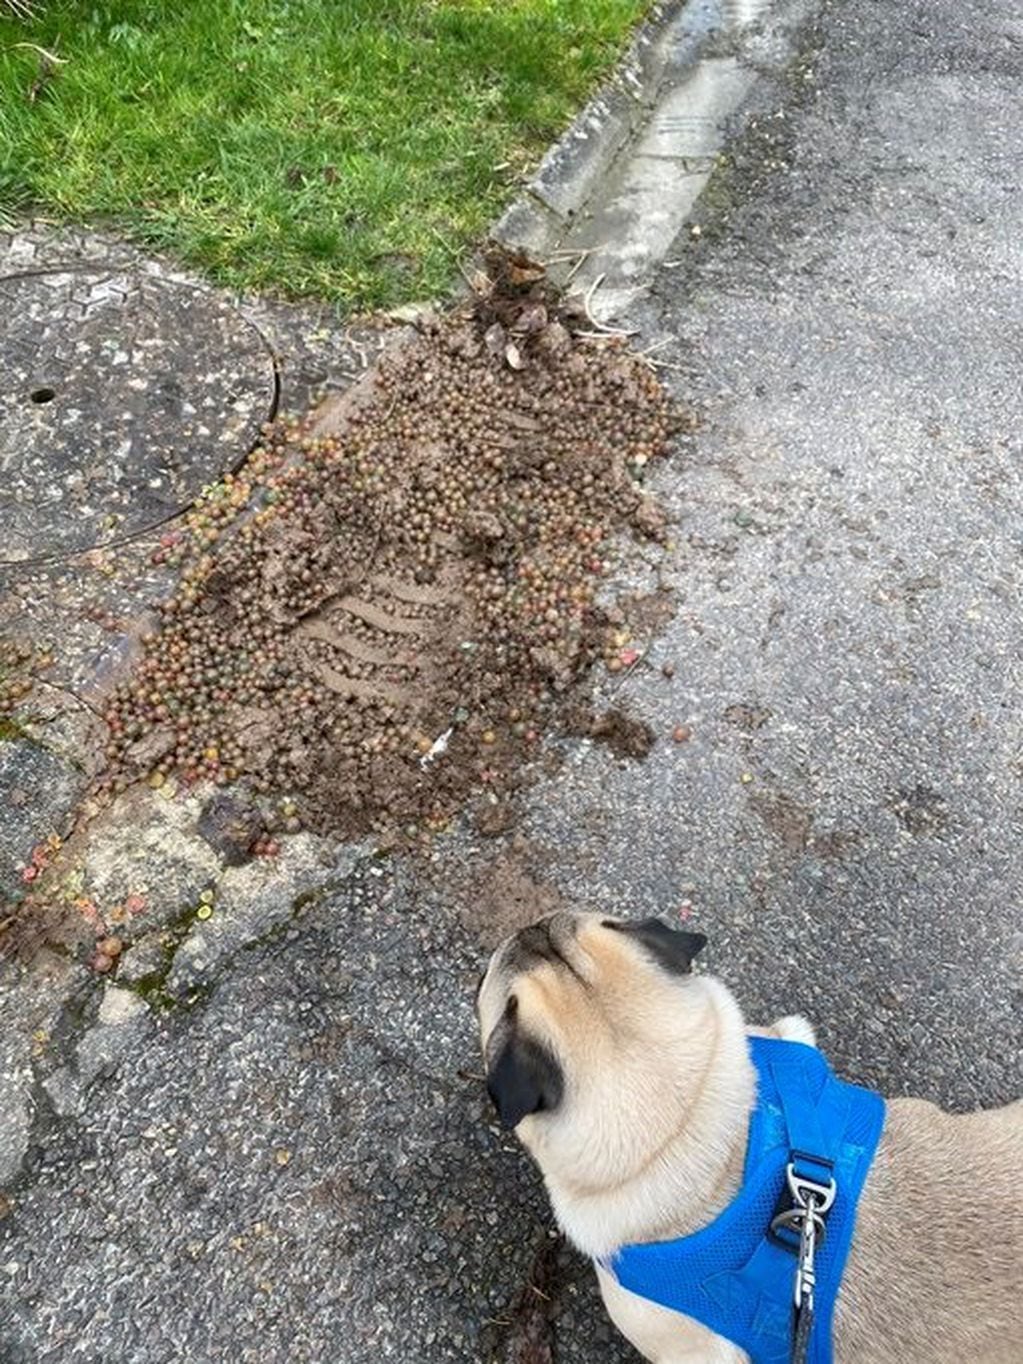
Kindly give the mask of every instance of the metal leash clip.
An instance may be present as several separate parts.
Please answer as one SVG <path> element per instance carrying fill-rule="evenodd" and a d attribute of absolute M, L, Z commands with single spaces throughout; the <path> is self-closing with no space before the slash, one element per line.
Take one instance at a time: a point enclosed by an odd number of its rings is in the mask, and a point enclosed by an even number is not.
<path fill-rule="evenodd" d="M 794 1277 L 794 1304 L 797 1311 L 806 1310 L 812 1313 L 815 1282 L 815 1259 L 818 1245 L 823 1243 L 826 1232 L 825 1216 L 834 1203 L 837 1187 L 835 1180 L 830 1178 L 825 1184 L 797 1172 L 793 1161 L 786 1165 L 786 1179 L 794 1205 L 775 1216 L 771 1223 L 771 1230 L 776 1233 L 782 1229 L 799 1234 L 796 1273 Z"/>
<path fill-rule="evenodd" d="M 815 1206 L 815 1196 L 810 1194 L 802 1221 L 796 1274 L 794 1280 L 794 1304 L 797 1311 L 805 1307 L 812 1312 L 815 1283 L 815 1258 L 818 1228 L 823 1242 L 826 1227 Z"/>
<path fill-rule="evenodd" d="M 793 1291 L 795 1312 L 791 1364 L 804 1364 L 808 1358 L 814 1315 L 814 1293 L 816 1281 L 815 1260 L 818 1247 L 823 1243 L 826 1233 L 826 1216 L 835 1201 L 838 1186 L 832 1177 L 825 1182 L 811 1178 L 797 1171 L 794 1160 L 786 1165 L 786 1180 L 794 1205 L 778 1213 L 771 1221 L 771 1232 L 776 1235 L 782 1231 L 798 1235 L 797 1257 Z"/>

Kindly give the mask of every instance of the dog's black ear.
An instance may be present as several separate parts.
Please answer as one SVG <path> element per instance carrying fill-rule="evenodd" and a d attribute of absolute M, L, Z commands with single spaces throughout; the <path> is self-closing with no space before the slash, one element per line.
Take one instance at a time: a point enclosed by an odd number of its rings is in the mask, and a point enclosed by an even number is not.
<path fill-rule="evenodd" d="M 605 926 L 633 937 L 640 942 L 663 968 L 673 975 L 690 974 L 692 962 L 706 944 L 706 938 L 703 934 L 674 929 L 655 918 L 649 918 L 635 923 L 608 920 Z"/>
<path fill-rule="evenodd" d="M 527 1115 L 556 1108 L 562 1097 L 564 1084 L 562 1070 L 555 1057 L 539 1043 L 519 1036 L 513 1032 L 503 1044 L 488 1069 L 487 1078 L 488 1092 L 498 1112 L 502 1126 L 511 1130 Z"/>

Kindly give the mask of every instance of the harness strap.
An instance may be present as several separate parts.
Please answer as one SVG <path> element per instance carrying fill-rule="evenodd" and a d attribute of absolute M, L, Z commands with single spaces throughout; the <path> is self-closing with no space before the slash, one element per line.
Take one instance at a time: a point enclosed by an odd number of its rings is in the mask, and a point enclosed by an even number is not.
<path fill-rule="evenodd" d="M 852 1239 L 857 1203 L 883 1127 L 884 1104 L 880 1096 L 835 1079 L 822 1053 L 799 1043 L 757 1037 L 750 1039 L 750 1054 L 757 1073 L 757 1097 L 750 1116 L 742 1184 L 731 1203 L 704 1227 L 674 1241 L 637 1243 L 623 1246 L 604 1263 L 625 1289 L 697 1320 L 744 1350 L 754 1364 L 832 1364 L 831 1334 L 835 1300 Z"/>
<path fill-rule="evenodd" d="M 823 1184 L 829 1181 L 838 1156 L 838 1146 L 847 1124 L 851 1100 L 848 1088 L 836 1081 L 833 1075 L 828 1075 L 814 1104 L 808 1103 L 805 1098 L 812 1090 L 804 1056 L 798 1055 L 791 1058 L 773 1057 L 770 1064 L 782 1106 L 792 1161 L 798 1176 Z"/>

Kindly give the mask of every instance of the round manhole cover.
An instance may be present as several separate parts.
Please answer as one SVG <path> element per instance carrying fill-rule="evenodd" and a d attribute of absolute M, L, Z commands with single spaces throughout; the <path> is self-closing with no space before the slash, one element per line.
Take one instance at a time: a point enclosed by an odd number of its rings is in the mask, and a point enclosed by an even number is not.
<path fill-rule="evenodd" d="M 259 331 L 212 292 L 133 269 L 66 268 L 0 276 L 0 564 L 68 555 L 142 533 L 188 505 L 205 484 L 234 466 L 253 444 L 261 423 L 274 413 L 276 380 L 272 358 Z"/>

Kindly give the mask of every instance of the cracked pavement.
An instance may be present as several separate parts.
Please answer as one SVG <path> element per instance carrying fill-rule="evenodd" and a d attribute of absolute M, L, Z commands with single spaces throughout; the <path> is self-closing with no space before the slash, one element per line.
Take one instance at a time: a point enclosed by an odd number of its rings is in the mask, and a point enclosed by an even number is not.
<path fill-rule="evenodd" d="M 509 1360 L 508 1312 L 550 1235 L 538 1177 L 490 1121 L 478 1078 L 471 1001 L 486 929 L 463 887 L 512 852 L 546 891 L 621 913 L 684 912 L 711 937 L 707 966 L 729 979 L 753 1017 L 803 1010 L 849 1078 L 967 1108 L 1019 1095 L 1023 949 L 1019 886 L 1023 767 L 1020 710 L 1021 349 L 1023 20 L 1011 2 L 833 0 L 802 33 L 800 54 L 783 76 L 761 76 L 729 159 L 630 320 L 670 366 L 664 375 L 701 408 L 702 431 L 653 482 L 675 517 L 674 548 L 662 563 L 634 568 L 636 588 L 669 591 L 676 613 L 614 695 L 660 737 L 644 763 L 622 763 L 588 741 L 560 744 L 561 768 L 534 789 L 513 849 L 460 834 L 441 844 L 430 868 L 358 855 L 337 870 L 320 896 L 281 911 L 269 935 L 219 956 L 195 1005 L 124 1012 L 115 995 L 98 1023 L 96 991 L 49 1016 L 47 986 L 38 985 L 38 1043 L 27 1033 L 11 1065 L 92 1080 L 81 1092 L 34 1087 L 30 1153 L 0 1221 L 0 1357 L 7 1364 L 209 1361 Z M 583 1264 L 561 1254 L 551 1307 L 558 1364 L 634 1359 L 607 1326 Z"/>

